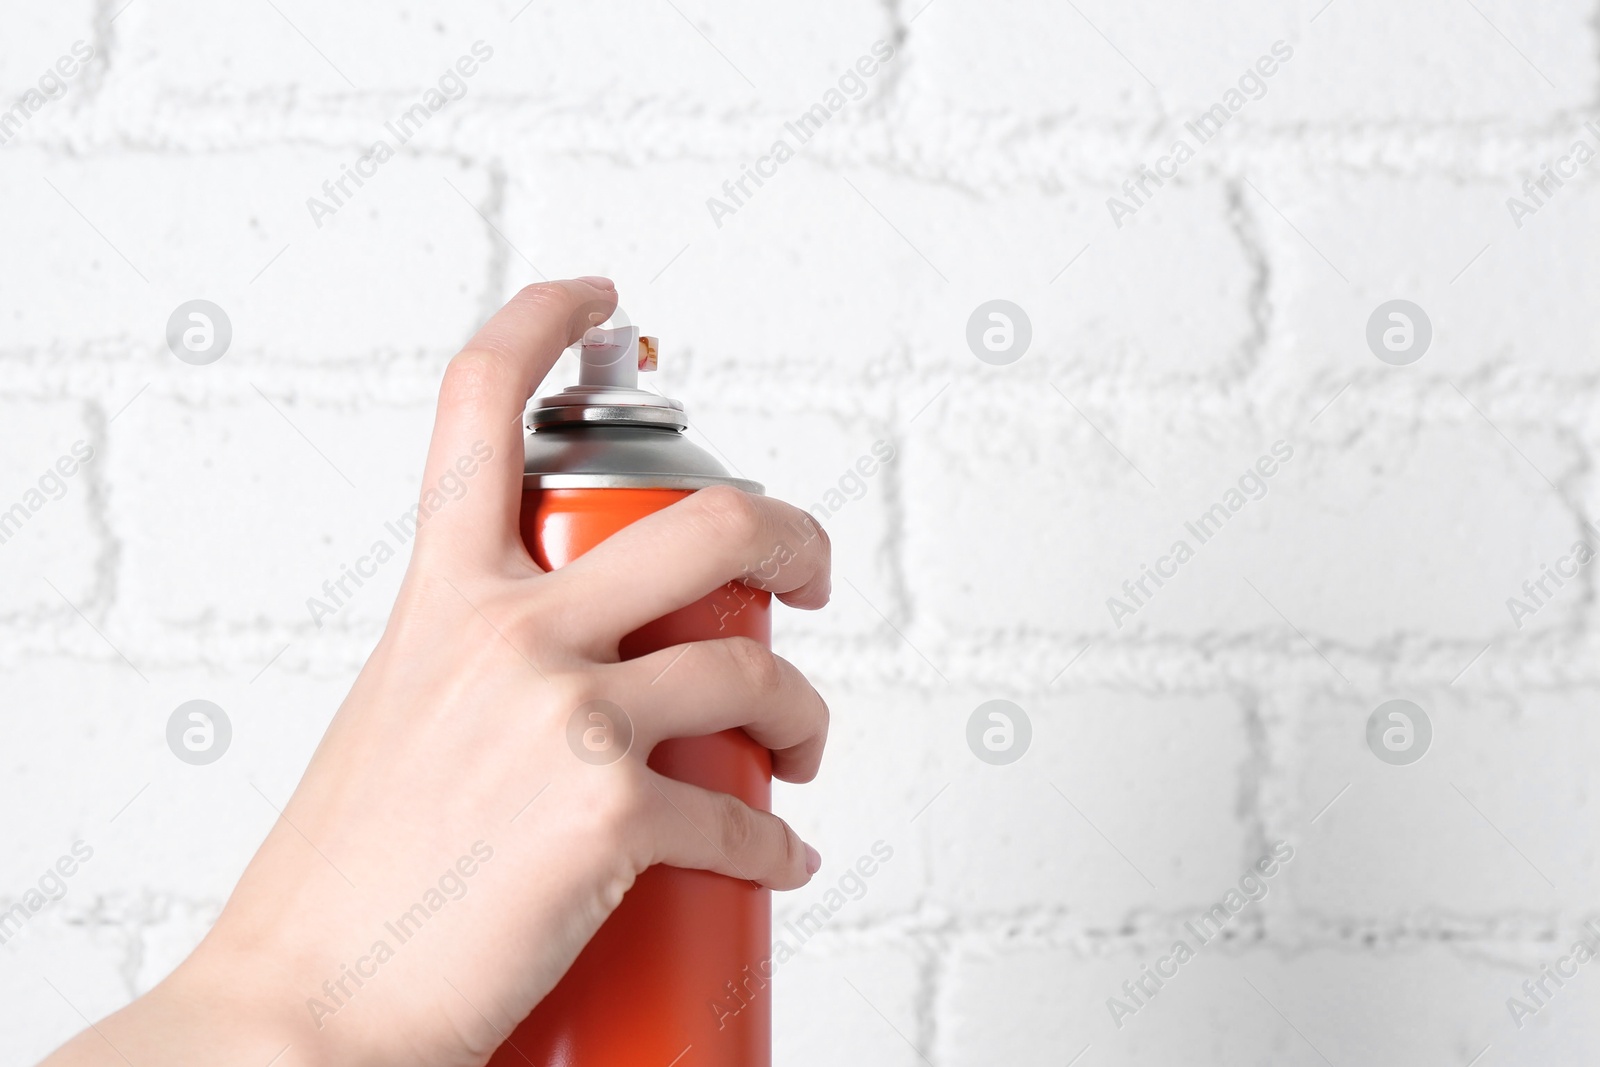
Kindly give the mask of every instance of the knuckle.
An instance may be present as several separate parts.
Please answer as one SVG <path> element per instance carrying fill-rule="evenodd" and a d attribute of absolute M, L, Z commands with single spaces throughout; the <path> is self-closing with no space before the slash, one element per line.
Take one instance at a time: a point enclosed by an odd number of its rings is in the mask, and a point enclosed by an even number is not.
<path fill-rule="evenodd" d="M 812 528 L 821 541 L 823 549 L 831 551 L 832 546 L 831 537 L 828 532 L 825 525 L 816 519 L 808 513 L 805 514 L 810 523 Z"/>
<path fill-rule="evenodd" d="M 596 783 L 583 798 L 582 835 L 586 840 L 601 845 L 603 853 L 627 857 L 639 870 L 652 861 L 651 853 L 654 843 L 649 829 L 653 820 L 653 801 L 660 800 L 643 781 L 643 774 L 636 773 L 630 761 L 624 761 L 592 779 Z"/>
<path fill-rule="evenodd" d="M 819 542 L 819 551 L 825 566 L 831 565 L 832 549 L 832 543 L 831 538 L 823 524 L 813 521 L 813 529 Z"/>
<path fill-rule="evenodd" d="M 502 391 L 503 370 L 499 358 L 490 352 L 479 350 L 466 350 L 453 357 L 447 366 L 440 387 L 441 407 L 475 409 Z"/>
<path fill-rule="evenodd" d="M 578 759 L 591 752 L 602 765 L 624 759 L 634 747 L 635 726 L 628 708 L 617 702 L 609 686 L 585 672 L 551 672 L 547 680 L 542 701 L 542 717 L 548 728 L 563 734 Z"/>
<path fill-rule="evenodd" d="M 822 523 L 809 513 L 801 511 L 793 522 L 798 532 L 798 543 L 809 556 L 816 575 L 825 578 L 831 575 L 832 544 L 831 539 Z"/>
<path fill-rule="evenodd" d="M 630 841 L 646 822 L 645 815 L 652 801 L 651 792 L 642 773 L 636 773 L 633 764 L 625 760 L 620 773 L 612 776 L 600 807 L 604 824 L 614 833 Z"/>
<path fill-rule="evenodd" d="M 777 816 L 769 814 L 765 817 L 775 824 L 776 835 L 781 853 L 778 857 L 780 871 L 787 872 L 804 867 L 803 845 L 799 836 L 786 821 Z"/>
<path fill-rule="evenodd" d="M 516 600 L 521 610 L 518 622 L 543 645 L 571 652 L 586 647 L 580 637 L 587 607 L 582 594 L 545 580 L 547 572 L 541 569 L 530 576 L 534 580 L 525 582 L 517 591 Z"/>
<path fill-rule="evenodd" d="M 550 704 L 561 714 L 568 714 L 574 709 L 588 702 L 597 696 L 596 686 L 587 674 L 580 672 L 564 672 L 548 678 Z"/>
<path fill-rule="evenodd" d="M 806 511 L 794 508 L 795 514 L 791 520 L 792 524 L 798 531 L 803 542 L 808 543 L 814 541 L 819 542 L 819 547 L 824 550 L 831 549 L 831 539 L 822 523 L 813 515 Z"/>
<path fill-rule="evenodd" d="M 773 816 L 782 828 L 784 845 L 784 860 L 787 867 L 792 868 L 804 868 L 806 861 L 804 853 L 804 844 L 800 836 L 784 819 Z"/>
<path fill-rule="evenodd" d="M 728 639 L 728 651 L 741 675 L 759 697 L 770 697 L 781 689 L 783 682 L 783 670 L 779 658 L 764 645 L 752 638 L 740 636 Z"/>
<path fill-rule="evenodd" d="M 762 527 L 761 511 L 753 496 L 732 486 L 717 485 L 700 490 L 694 496 L 698 509 L 714 535 L 736 544 L 744 544 L 755 540 Z"/>
<path fill-rule="evenodd" d="M 657 798 L 645 780 L 647 775 L 641 761 L 622 759 L 614 762 L 578 769 L 570 780 L 583 799 L 582 808 L 591 826 L 610 837 L 636 827 L 641 821 L 640 817 Z"/>
<path fill-rule="evenodd" d="M 529 284 L 520 289 L 513 299 L 517 302 L 540 308 L 548 308 L 564 305 L 568 299 L 568 293 L 561 285 L 547 282 Z"/>
<path fill-rule="evenodd" d="M 728 794 L 719 794 L 717 817 L 721 837 L 727 851 L 734 854 L 747 853 L 759 838 L 759 830 L 756 820 L 755 812 L 736 797 Z"/>

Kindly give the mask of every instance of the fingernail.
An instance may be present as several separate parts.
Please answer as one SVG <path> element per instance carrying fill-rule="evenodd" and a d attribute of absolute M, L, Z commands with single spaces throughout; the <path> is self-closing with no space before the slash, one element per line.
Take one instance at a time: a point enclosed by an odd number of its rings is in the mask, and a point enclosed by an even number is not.
<path fill-rule="evenodd" d="M 599 276 L 583 276 L 578 279 L 596 288 L 608 291 L 615 292 L 615 285 L 613 281 L 608 278 Z"/>
<path fill-rule="evenodd" d="M 815 848 L 808 844 L 805 845 L 806 855 L 806 867 L 808 876 L 813 875 L 819 870 L 822 862 L 820 854 Z"/>

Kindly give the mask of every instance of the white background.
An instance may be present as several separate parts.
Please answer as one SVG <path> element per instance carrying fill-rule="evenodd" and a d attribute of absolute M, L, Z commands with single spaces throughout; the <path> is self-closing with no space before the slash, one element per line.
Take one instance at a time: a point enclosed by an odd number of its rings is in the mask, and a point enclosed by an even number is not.
<path fill-rule="evenodd" d="M 776 642 L 831 699 L 835 733 L 821 779 L 778 799 L 827 865 L 779 914 L 807 908 L 879 839 L 895 856 L 779 974 L 778 1063 L 1081 1064 L 1571 1064 L 1600 1061 L 1600 964 L 1583 970 L 1519 1031 L 1505 1002 L 1597 912 L 1596 605 L 1587 569 L 1518 626 L 1505 602 L 1581 537 L 1595 499 L 1600 196 L 1586 170 L 1518 228 L 1505 200 L 1586 132 L 1600 77 L 1594 4 L 1461 0 L 1162 3 L 827 0 L 784 8 L 681 0 L 592 5 L 473 0 L 451 4 L 56 0 L 7 6 L 0 27 L 0 104 L 7 105 L 82 40 L 95 58 L 0 151 L 0 509 L 14 504 L 79 439 L 96 457 L 0 549 L 4 743 L 0 748 L 0 906 L 10 906 L 77 839 L 95 849 L 64 895 L 0 950 L 0 1062 L 25 1063 L 155 983 L 203 935 L 377 636 L 404 565 L 397 560 L 319 630 L 304 603 L 412 503 L 441 366 L 486 314 L 528 281 L 596 272 L 616 278 L 628 316 L 663 339 L 658 388 L 687 401 L 698 439 L 790 501 L 817 504 L 880 439 L 896 453 L 829 522 L 837 552 L 836 603 L 815 618 L 781 613 Z M 1267 893 L 1119 1030 L 1105 1004 L 1278 839 L 1296 848 Z M 1133 617 L 1115 627 L 1105 604 L 1280 439 L 1294 458 Z M 319 228 L 307 203 L 479 39 L 495 53 L 453 101 Z M 1105 203 L 1280 40 L 1294 53 L 1213 140 L 1118 228 Z M 706 204 L 881 39 L 896 55 L 720 226 Z M 233 747 L 208 768 L 180 764 L 162 737 L 171 709 L 199 697 L 227 709 Z M 1366 748 L 1366 717 L 1391 697 L 1425 707 L 1435 738 L 1421 763 L 1389 767 Z M 1369 314 L 1396 297 L 1416 301 L 1433 320 L 1433 345 L 1410 367 L 1380 363 L 1364 340 Z M 998 697 L 1026 709 L 1034 740 L 1014 765 L 982 764 L 964 741 L 972 709 Z M 166 349 L 167 317 L 196 297 L 226 310 L 234 341 L 218 363 L 191 367 Z M 996 297 L 1026 309 L 1033 343 L 1009 366 L 980 362 L 965 341 L 969 315 Z"/>

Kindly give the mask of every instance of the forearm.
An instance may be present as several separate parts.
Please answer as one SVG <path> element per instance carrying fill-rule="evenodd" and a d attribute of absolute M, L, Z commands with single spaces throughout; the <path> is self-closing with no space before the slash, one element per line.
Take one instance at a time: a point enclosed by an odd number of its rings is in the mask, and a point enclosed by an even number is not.
<path fill-rule="evenodd" d="M 164 1067 L 267 1067 L 314 1067 L 333 1062 L 331 1043 L 308 1023 L 297 1025 L 284 994 L 263 988 L 264 975 L 247 967 L 225 968 L 209 953 L 202 951 L 189 958 L 155 988 L 113 1014 L 91 1025 L 44 1060 L 40 1067 L 121 1067 L 160 1064 Z"/>

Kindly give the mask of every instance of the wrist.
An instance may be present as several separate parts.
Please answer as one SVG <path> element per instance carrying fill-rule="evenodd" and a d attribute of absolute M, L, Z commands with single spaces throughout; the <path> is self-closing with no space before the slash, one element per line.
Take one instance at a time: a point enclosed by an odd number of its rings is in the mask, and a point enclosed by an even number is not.
<path fill-rule="evenodd" d="M 156 1015 L 179 1021 L 191 1035 L 204 1035 L 234 1056 L 259 1056 L 261 1064 L 271 1063 L 272 1067 L 329 1067 L 336 1062 L 322 1037 L 308 1021 L 296 1016 L 292 985 L 278 970 L 278 962 L 266 953 L 245 954 L 223 947 L 210 937 L 149 995 Z"/>
<path fill-rule="evenodd" d="M 271 908 L 264 910 L 233 900 L 212 930 L 171 979 L 174 996 L 186 999 L 195 1017 L 227 1020 L 230 1048 L 247 1041 L 253 1054 L 265 1049 L 265 1057 L 241 1062 L 257 1067 L 413 1067 L 435 1067 L 474 1062 L 475 1057 L 460 1044 L 462 1020 L 431 1002 L 427 993 L 443 984 L 423 959 L 410 957 L 373 972 L 371 958 L 353 953 L 333 922 L 286 921 Z M 463 1024 L 473 1026 L 478 1020 L 468 1016 Z"/>
<path fill-rule="evenodd" d="M 182 1020 L 197 1035 L 207 1035 L 215 1048 L 227 1048 L 245 1062 L 282 1067 L 362 1067 L 366 1064 L 397 1064 L 401 1058 L 384 1056 L 390 1035 L 367 1033 L 358 1019 L 324 1019 L 308 1008 L 308 994 L 318 983 L 307 979 L 313 960 L 296 961 L 290 953 L 259 943 L 238 944 L 220 929 L 214 931 L 150 996 L 159 998 L 157 1011 Z M 210 1064 L 218 1061 L 208 1056 L 204 1062 Z"/>

